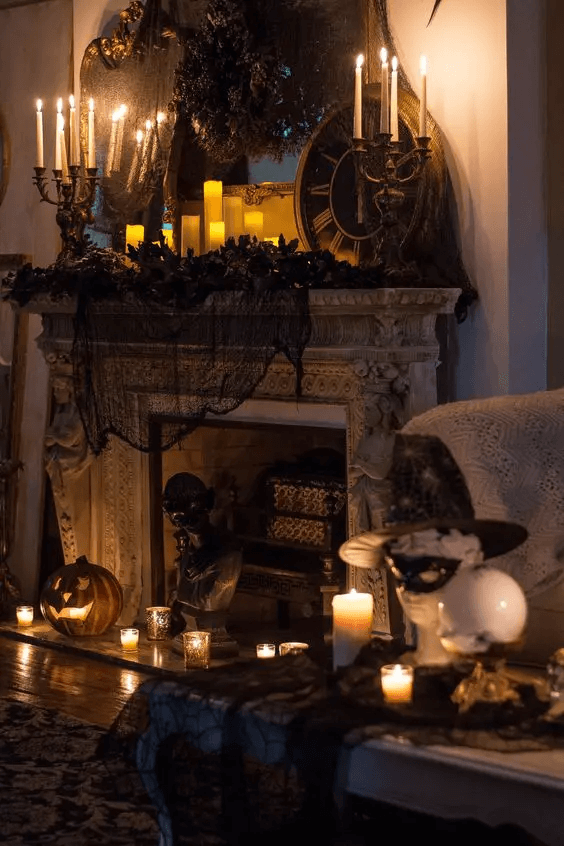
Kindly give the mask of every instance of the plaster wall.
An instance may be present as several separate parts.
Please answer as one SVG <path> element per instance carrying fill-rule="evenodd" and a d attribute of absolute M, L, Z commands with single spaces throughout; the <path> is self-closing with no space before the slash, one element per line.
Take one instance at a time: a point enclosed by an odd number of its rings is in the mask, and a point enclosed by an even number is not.
<path fill-rule="evenodd" d="M 427 26 L 433 3 L 416 0 L 389 0 L 389 14 L 399 59 L 417 92 L 419 58 L 422 53 L 428 57 L 428 107 L 441 128 L 458 211 L 462 254 L 469 275 L 479 292 L 480 300 L 467 321 L 459 327 L 455 367 L 454 399 L 539 390 L 546 388 L 546 311 L 547 297 L 546 242 L 543 183 L 544 125 L 544 3 L 537 0 L 444 0 L 431 25 Z"/>

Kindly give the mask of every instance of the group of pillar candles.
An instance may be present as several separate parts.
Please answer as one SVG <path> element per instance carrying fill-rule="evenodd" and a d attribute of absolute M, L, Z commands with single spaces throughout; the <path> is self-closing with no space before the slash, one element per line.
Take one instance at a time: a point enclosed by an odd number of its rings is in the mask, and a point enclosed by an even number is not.
<path fill-rule="evenodd" d="M 390 133 L 392 142 L 399 142 L 398 113 L 398 59 L 394 56 L 391 61 L 392 70 L 390 79 L 387 48 L 382 48 L 380 52 L 381 66 L 381 81 L 380 88 L 381 100 L 380 123 L 380 133 Z M 362 123 L 362 80 L 364 57 L 360 54 L 357 58 L 355 73 L 353 132 L 353 137 L 357 139 L 363 138 Z M 427 75 L 427 63 L 425 55 L 420 57 L 420 90 L 419 137 L 426 137 L 427 133 L 426 81 Z"/>

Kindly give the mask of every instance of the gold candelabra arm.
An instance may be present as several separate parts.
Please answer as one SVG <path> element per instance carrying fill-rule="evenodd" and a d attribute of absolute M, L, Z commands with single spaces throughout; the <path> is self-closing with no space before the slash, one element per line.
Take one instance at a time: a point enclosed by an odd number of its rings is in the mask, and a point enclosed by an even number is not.
<path fill-rule="evenodd" d="M 33 178 L 34 183 L 38 189 L 41 197 L 41 201 L 56 205 L 58 204 L 58 200 L 54 200 L 48 195 L 47 184 L 48 181 L 45 175 L 46 169 L 45 167 L 34 167 L 35 175 Z M 54 179 L 58 184 L 62 177 L 62 171 L 53 170 Z M 57 185 L 57 194 L 59 194 L 59 188 Z"/>
<path fill-rule="evenodd" d="M 37 187 L 42 200 L 51 204 L 57 206 L 56 221 L 60 228 L 63 245 L 61 255 L 68 258 L 75 257 L 82 254 L 86 243 L 84 233 L 84 229 L 87 223 L 93 222 L 92 210 L 98 178 L 97 173 L 97 168 L 88 168 L 82 169 L 80 165 L 69 165 L 68 174 L 64 175 L 62 170 L 58 169 L 53 170 L 57 196 L 56 200 L 51 198 L 47 189 L 47 181 L 44 167 L 35 167 L 34 183 Z"/>

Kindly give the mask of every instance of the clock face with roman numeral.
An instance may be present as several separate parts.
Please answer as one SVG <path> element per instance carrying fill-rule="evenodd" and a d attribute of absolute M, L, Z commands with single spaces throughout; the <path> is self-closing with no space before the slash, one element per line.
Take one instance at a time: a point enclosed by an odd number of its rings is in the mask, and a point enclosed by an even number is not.
<path fill-rule="evenodd" d="M 296 222 L 301 241 L 307 250 L 328 249 L 340 259 L 349 261 L 353 264 L 372 264 L 378 253 L 383 233 L 380 214 L 374 200 L 377 188 L 359 177 L 357 157 L 352 151 L 353 108 L 349 106 L 338 110 L 324 119 L 302 152 L 296 175 L 294 200 Z M 403 241 L 407 240 L 412 229 L 420 184 L 417 180 L 401 188 L 406 197 L 399 210 L 400 230 Z M 380 100 L 365 98 L 363 105 L 363 129 L 365 137 L 372 138 L 378 133 L 380 116 Z M 402 151 L 406 152 L 415 146 L 414 137 L 400 115 L 399 130 Z M 382 152 L 374 151 L 368 164 L 369 173 L 380 174 L 383 166 Z"/>

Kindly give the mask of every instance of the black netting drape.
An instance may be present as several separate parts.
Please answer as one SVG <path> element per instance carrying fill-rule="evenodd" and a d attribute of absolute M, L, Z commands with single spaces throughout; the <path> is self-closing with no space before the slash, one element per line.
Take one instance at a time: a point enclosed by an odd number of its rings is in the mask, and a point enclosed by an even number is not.
<path fill-rule="evenodd" d="M 227 414 L 249 398 L 264 376 L 275 355 L 282 352 L 295 367 L 296 395 L 300 392 L 302 354 L 309 339 L 311 329 L 307 289 L 286 291 L 233 291 L 210 294 L 197 308 L 176 311 L 153 304 L 145 305 L 138 300 L 133 304 L 108 306 L 80 297 L 76 315 L 76 334 L 72 353 L 77 403 L 91 448 L 98 454 L 104 447 L 110 434 L 116 435 L 135 448 L 145 452 L 166 449 L 194 429 L 208 413 Z M 154 439 L 154 418 L 159 418 L 159 440 Z"/>

